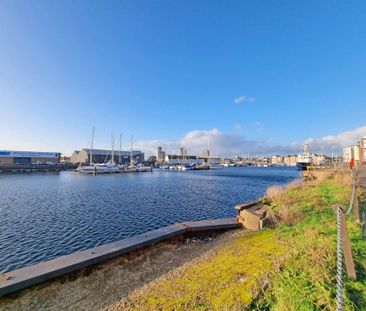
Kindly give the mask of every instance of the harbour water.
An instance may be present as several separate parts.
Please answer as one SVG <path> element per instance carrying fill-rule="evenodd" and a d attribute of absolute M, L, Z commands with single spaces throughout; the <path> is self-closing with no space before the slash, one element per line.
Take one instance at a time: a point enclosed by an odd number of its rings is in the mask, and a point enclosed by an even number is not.
<path fill-rule="evenodd" d="M 0 174 L 0 272 L 4 272 L 61 256 L 128 237 L 177 222 L 235 216 L 234 205 L 256 199 L 265 193 L 266 188 L 274 184 L 285 184 L 298 177 L 299 173 L 296 169 L 275 167 L 265 168 L 243 167 L 245 168 L 228 168 L 216 170 L 175 172 L 155 170 L 151 173 L 86 176 L 69 171 L 50 173 L 16 174 Z"/>

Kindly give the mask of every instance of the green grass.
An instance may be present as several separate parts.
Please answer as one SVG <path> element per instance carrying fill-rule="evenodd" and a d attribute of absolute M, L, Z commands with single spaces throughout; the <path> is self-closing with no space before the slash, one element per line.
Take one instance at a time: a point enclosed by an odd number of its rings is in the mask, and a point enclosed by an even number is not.
<path fill-rule="evenodd" d="M 252 304 L 253 309 L 268 310 L 335 310 L 336 260 L 336 223 L 334 211 L 328 207 L 337 203 L 347 206 L 350 195 L 350 188 L 344 180 L 335 178 L 329 178 L 323 182 L 314 186 L 309 185 L 299 189 L 292 189 L 285 194 L 291 198 L 295 198 L 295 205 L 299 211 L 306 211 L 302 220 L 291 226 L 279 226 L 280 238 L 287 247 L 289 255 L 280 272 L 273 277 L 271 289 L 265 292 L 263 297 Z M 362 239 L 361 226 L 350 219 L 348 224 L 357 272 L 357 282 L 347 280 L 344 273 L 345 283 L 345 310 L 366 310 L 366 241 Z M 280 211 L 286 203 L 281 197 L 278 201 L 274 200 L 273 204 Z"/>

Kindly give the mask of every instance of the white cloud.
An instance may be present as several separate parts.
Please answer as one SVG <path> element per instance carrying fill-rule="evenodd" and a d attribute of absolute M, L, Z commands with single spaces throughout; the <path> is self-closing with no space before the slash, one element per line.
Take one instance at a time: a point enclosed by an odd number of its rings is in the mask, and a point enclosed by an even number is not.
<path fill-rule="evenodd" d="M 209 146 L 212 154 L 220 156 L 227 155 L 233 155 L 242 154 L 244 149 L 252 145 L 256 144 L 256 142 L 247 140 L 244 136 L 228 134 L 222 132 L 215 128 L 210 130 L 198 130 L 192 131 L 188 133 L 181 139 L 181 143 L 186 146 L 191 153 L 201 154 L 203 150 Z"/>
<path fill-rule="evenodd" d="M 215 128 L 210 130 L 196 130 L 188 132 L 178 141 L 165 141 L 159 140 L 141 141 L 135 143 L 136 148 L 139 148 L 144 151 L 147 155 L 156 154 L 156 150 L 158 146 L 162 146 L 168 153 L 177 153 L 179 146 L 183 146 L 188 149 L 188 153 L 192 154 L 201 155 L 203 151 L 209 147 L 213 155 L 218 156 L 234 156 L 252 150 L 257 144 L 257 142 L 248 140 L 244 136 L 228 134 L 224 133 L 218 129 Z"/>
<path fill-rule="evenodd" d="M 255 102 L 256 98 L 252 96 L 248 97 L 249 96 L 241 96 L 239 97 L 234 99 L 233 102 L 236 104 L 241 104 L 245 102 L 251 103 Z"/>
<path fill-rule="evenodd" d="M 207 149 L 209 143 L 212 154 L 216 156 L 229 156 L 244 155 L 248 153 L 253 156 L 259 155 L 284 154 L 296 154 L 301 152 L 303 143 L 309 143 L 310 152 L 330 154 L 331 152 L 340 153 L 342 148 L 348 145 L 355 144 L 361 137 L 366 135 L 366 125 L 355 129 L 334 135 L 327 136 L 316 138 L 308 138 L 300 142 L 295 142 L 285 145 L 274 145 L 264 140 L 252 140 L 242 135 L 225 133 L 215 128 L 208 130 L 196 130 L 186 133 L 180 140 L 174 141 L 153 140 L 136 142 L 135 146 L 143 150 L 148 155 L 156 153 L 156 147 L 161 146 L 170 153 L 176 153 L 180 145 L 187 147 L 189 153 L 198 155 L 202 154 L 202 150 Z"/>
<path fill-rule="evenodd" d="M 235 104 L 239 104 L 245 101 L 246 100 L 246 96 L 241 96 L 239 97 L 234 99 L 234 102 Z"/>
<path fill-rule="evenodd" d="M 309 138 L 304 141 L 318 151 L 327 152 L 325 151 L 331 152 L 336 151 L 346 146 L 351 145 L 357 144 L 361 137 L 366 136 L 366 125 L 358 128 L 348 131 L 335 135 L 331 135 L 318 138 Z"/>

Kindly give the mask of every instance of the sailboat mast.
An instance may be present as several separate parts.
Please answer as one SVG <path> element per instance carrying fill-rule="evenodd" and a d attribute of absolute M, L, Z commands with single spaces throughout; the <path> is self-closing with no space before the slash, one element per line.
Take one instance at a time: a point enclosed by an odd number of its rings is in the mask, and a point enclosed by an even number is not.
<path fill-rule="evenodd" d="M 185 152 L 186 162 L 190 162 L 188 160 L 188 155 L 187 142 L 185 145 Z"/>
<path fill-rule="evenodd" d="M 112 148 L 111 157 L 111 161 L 114 162 L 114 148 L 115 142 L 114 135 L 112 132 Z"/>
<path fill-rule="evenodd" d="M 121 160 L 122 146 L 122 134 L 120 134 L 119 139 L 119 164 L 121 164 Z"/>
<path fill-rule="evenodd" d="M 93 125 L 92 132 L 92 137 L 91 144 L 90 155 L 90 159 L 89 160 L 91 166 L 93 162 L 92 158 L 93 154 L 93 152 L 94 138 L 94 134 L 95 128 Z"/>
<path fill-rule="evenodd" d="M 208 163 L 210 163 L 211 152 L 210 151 L 210 136 L 208 132 L 208 140 L 207 144 L 208 156 Z"/>
<path fill-rule="evenodd" d="M 130 151 L 130 166 L 133 166 L 133 136 L 131 136 Z"/>

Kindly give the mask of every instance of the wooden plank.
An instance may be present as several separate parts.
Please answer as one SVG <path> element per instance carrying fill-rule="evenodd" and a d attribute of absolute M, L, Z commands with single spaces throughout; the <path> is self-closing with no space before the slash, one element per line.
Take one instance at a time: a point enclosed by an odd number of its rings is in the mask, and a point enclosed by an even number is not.
<path fill-rule="evenodd" d="M 352 252 L 351 245 L 347 228 L 346 219 L 346 218 L 344 211 L 341 216 L 341 228 L 342 242 L 343 250 L 345 261 L 346 269 L 348 277 L 352 280 L 356 280 L 356 274 L 355 269 Z"/>

